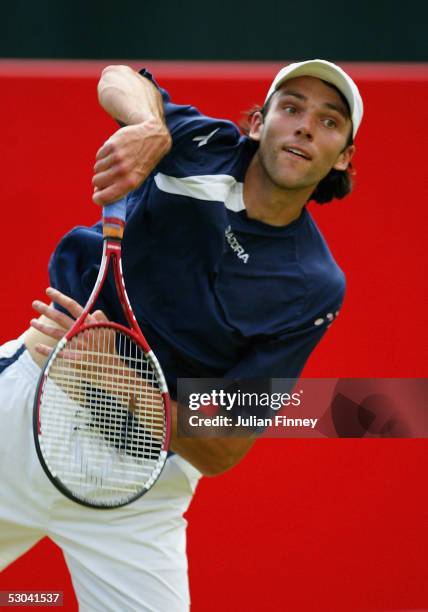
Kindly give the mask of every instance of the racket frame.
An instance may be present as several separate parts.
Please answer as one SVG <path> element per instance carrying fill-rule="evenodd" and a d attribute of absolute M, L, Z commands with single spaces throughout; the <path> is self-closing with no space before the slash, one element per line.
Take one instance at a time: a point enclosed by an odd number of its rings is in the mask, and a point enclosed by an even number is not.
<path fill-rule="evenodd" d="M 94 287 L 82 312 L 70 329 L 58 343 L 40 373 L 34 402 L 33 415 L 33 429 L 36 451 L 42 467 L 54 486 L 68 498 L 84 506 L 97 509 L 114 509 L 130 504 L 145 494 L 157 480 L 165 464 L 169 447 L 171 431 L 171 410 L 170 399 L 165 378 L 159 363 L 156 357 L 146 340 L 133 313 L 124 283 L 121 256 L 124 220 L 119 217 L 110 217 L 106 211 L 110 207 L 103 207 L 103 251 L 100 268 Z M 97 504 L 78 497 L 58 478 L 54 470 L 50 468 L 48 460 L 43 453 L 43 435 L 41 430 L 40 413 L 40 404 L 45 385 L 48 379 L 49 371 L 57 355 L 74 336 L 86 330 L 91 330 L 98 328 L 109 328 L 127 335 L 142 348 L 145 356 L 151 363 L 156 373 L 165 412 L 165 436 L 159 456 L 158 463 L 146 485 L 135 496 L 120 503 L 109 504 Z M 85 324 L 84 321 L 96 302 L 107 277 L 110 265 L 113 266 L 114 277 L 118 297 L 130 328 L 114 322 L 100 322 Z M 122 231 L 110 233 L 107 228 L 109 224 L 120 226 Z M 115 207 L 118 203 L 110 206 Z"/>

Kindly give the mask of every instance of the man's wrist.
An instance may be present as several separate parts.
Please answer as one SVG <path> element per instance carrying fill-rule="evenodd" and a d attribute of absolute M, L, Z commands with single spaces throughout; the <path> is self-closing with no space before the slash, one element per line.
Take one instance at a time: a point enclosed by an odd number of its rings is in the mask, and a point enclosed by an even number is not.
<path fill-rule="evenodd" d="M 172 139 L 169 131 L 164 121 L 160 118 L 151 116 L 150 117 L 131 125 L 139 126 L 141 127 L 142 137 L 147 137 L 148 133 L 158 138 L 160 152 L 164 155 L 168 153 L 172 145 Z"/>

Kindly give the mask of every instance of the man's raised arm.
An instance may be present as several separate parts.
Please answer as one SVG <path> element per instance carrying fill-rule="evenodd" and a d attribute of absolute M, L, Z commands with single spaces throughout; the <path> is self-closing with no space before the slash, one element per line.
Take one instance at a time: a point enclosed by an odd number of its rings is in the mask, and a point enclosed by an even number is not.
<path fill-rule="evenodd" d="M 116 131 L 102 146 L 97 153 L 93 181 L 94 190 L 93 201 L 97 204 L 104 205 L 122 198 L 141 184 L 171 148 L 171 138 L 164 120 L 163 103 L 160 93 L 152 83 L 127 66 L 109 66 L 103 70 L 98 86 L 98 95 L 100 104 L 111 117 L 125 126 Z"/>

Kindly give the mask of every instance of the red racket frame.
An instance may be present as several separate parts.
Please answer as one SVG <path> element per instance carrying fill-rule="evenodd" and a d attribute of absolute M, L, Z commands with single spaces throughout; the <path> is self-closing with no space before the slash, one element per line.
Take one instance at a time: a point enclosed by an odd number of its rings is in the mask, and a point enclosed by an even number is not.
<path fill-rule="evenodd" d="M 49 373 L 50 365 L 59 351 L 78 333 L 99 327 L 108 327 L 126 334 L 141 346 L 147 359 L 155 364 L 155 368 L 159 379 L 159 384 L 165 412 L 165 437 L 161 451 L 166 453 L 169 447 L 171 432 L 171 410 L 170 399 L 164 375 L 156 357 L 144 336 L 133 313 L 125 287 L 121 262 L 121 254 L 122 250 L 121 237 L 115 238 L 104 236 L 101 265 L 95 285 L 86 305 L 77 320 L 57 345 L 41 373 L 35 398 L 34 429 L 35 437 L 42 437 L 40 417 L 40 408 L 41 396 Z M 88 324 L 83 323 L 93 307 L 105 282 L 111 263 L 112 263 L 117 294 L 131 329 L 120 324 L 112 322 L 100 322 Z M 55 475 L 50 472 L 40 446 L 40 442 L 37 438 L 36 445 L 37 454 L 48 476 L 58 489 L 69 498 L 83 505 L 105 509 L 111 508 L 107 505 L 97 506 L 75 498 Z M 121 504 L 115 504 L 112 509 L 130 503 L 145 493 L 150 487 L 133 498 Z M 104 223 L 122 224 L 121 220 L 114 218 L 104 218 Z"/>

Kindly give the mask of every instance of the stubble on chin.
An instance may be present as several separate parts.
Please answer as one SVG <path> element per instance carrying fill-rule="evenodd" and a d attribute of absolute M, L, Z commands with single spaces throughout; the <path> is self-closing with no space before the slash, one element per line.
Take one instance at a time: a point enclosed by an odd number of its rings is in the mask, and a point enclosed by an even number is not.
<path fill-rule="evenodd" d="M 259 149 L 258 154 L 260 164 L 265 181 L 270 183 L 275 187 L 282 190 L 293 191 L 298 191 L 312 186 L 312 184 L 308 177 L 293 177 L 293 171 L 287 171 L 285 164 L 281 164 L 281 150 L 272 150 L 267 153 Z"/>

